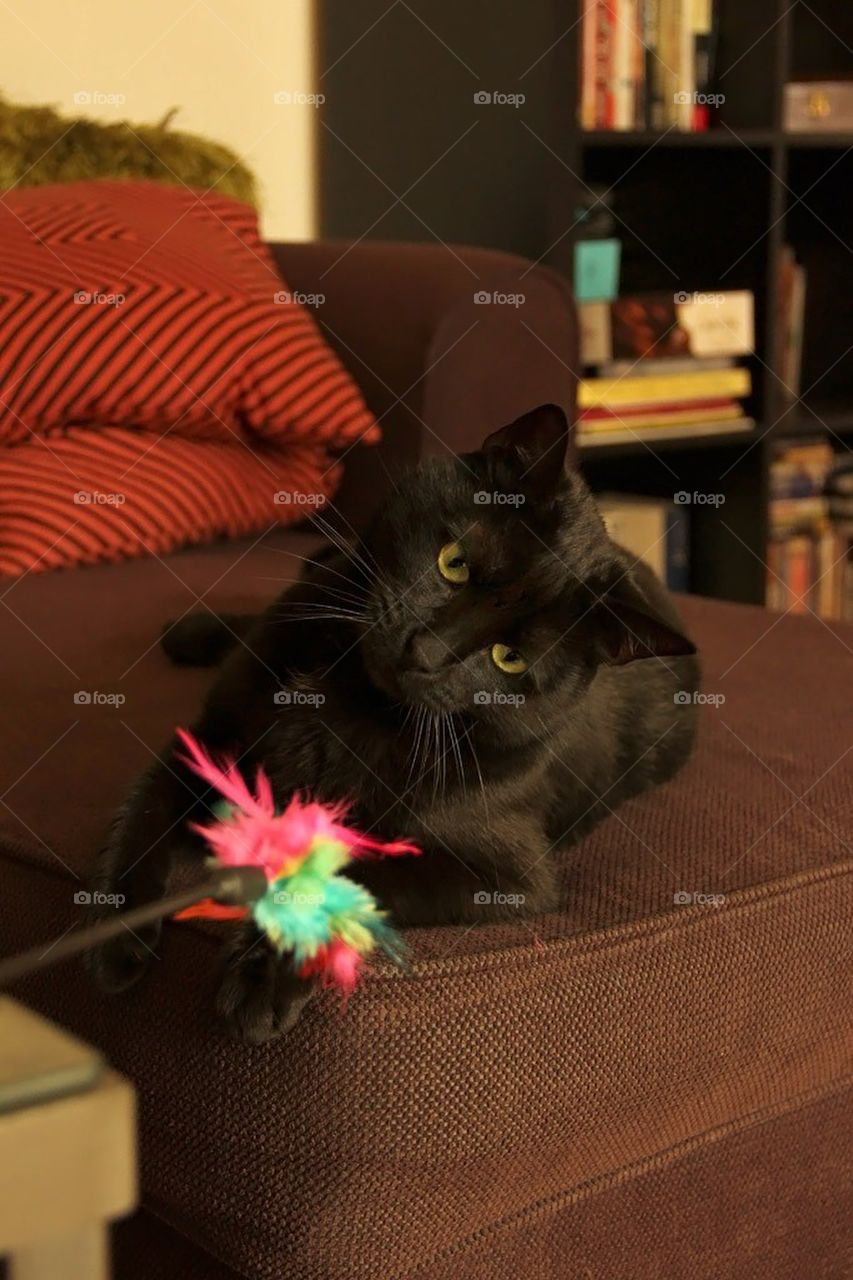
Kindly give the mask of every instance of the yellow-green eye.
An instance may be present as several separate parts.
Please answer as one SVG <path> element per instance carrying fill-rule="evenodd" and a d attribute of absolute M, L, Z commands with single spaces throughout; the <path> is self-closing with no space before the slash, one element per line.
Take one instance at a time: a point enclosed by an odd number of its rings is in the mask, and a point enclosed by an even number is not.
<path fill-rule="evenodd" d="M 469 571 L 463 547 L 458 543 L 454 542 L 444 545 L 439 553 L 437 562 L 440 573 L 448 581 L 455 584 L 463 584 L 469 580 Z"/>
<path fill-rule="evenodd" d="M 527 668 L 527 663 L 521 654 L 515 649 L 503 644 L 494 644 L 491 650 L 491 656 L 494 663 L 500 670 L 510 674 L 522 674 Z"/>

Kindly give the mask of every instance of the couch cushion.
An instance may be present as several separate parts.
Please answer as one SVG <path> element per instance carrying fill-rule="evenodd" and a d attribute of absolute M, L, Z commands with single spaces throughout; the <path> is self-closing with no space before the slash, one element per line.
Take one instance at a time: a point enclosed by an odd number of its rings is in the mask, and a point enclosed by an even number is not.
<path fill-rule="evenodd" d="M 21 984 L 20 995 L 102 1047 L 140 1089 L 143 1183 L 149 1208 L 238 1273 L 267 1280 L 335 1280 L 431 1273 L 437 1258 L 473 1255 L 508 1221 L 547 1223 L 571 1197 L 608 1179 L 626 1179 L 681 1144 L 703 1145 L 836 1091 L 845 1071 L 851 852 L 846 842 L 853 815 L 847 740 L 853 705 L 850 630 L 737 606 L 687 599 L 683 607 L 706 659 L 706 702 L 696 758 L 673 784 L 628 804 L 562 859 L 565 892 L 562 910 L 540 920 L 499 927 L 410 931 L 415 970 L 406 978 L 381 963 L 352 998 L 344 1016 L 332 994 L 313 1003 L 291 1037 L 251 1051 L 221 1041 L 210 1022 L 218 939 L 189 925 L 166 930 L 161 962 L 142 986 L 114 1003 L 96 997 L 79 967 L 70 964 Z M 50 938 L 76 922 L 71 873 L 88 868 L 112 806 L 176 721 L 189 714 L 209 675 L 169 670 L 153 643 L 157 618 L 181 611 L 206 589 L 220 606 L 260 598 L 298 565 L 281 538 L 250 549 L 221 548 L 158 561 L 18 582 L 0 610 L 7 662 L 6 792 L 0 830 L 8 851 L 0 909 L 5 950 Z M 73 704 L 78 688 L 123 692 L 125 704 Z"/>
<path fill-rule="evenodd" d="M 853 758 L 847 737 L 853 713 L 853 632 L 851 628 L 695 598 L 683 599 L 683 612 L 700 648 L 704 669 L 700 735 L 696 755 L 686 770 L 668 786 L 629 803 L 562 860 L 566 884 L 566 912 L 536 925 L 542 939 L 647 918 L 673 908 L 676 894 L 721 894 L 834 863 L 850 856 L 848 835 L 853 826 Z M 4 656 L 4 799 L 0 811 L 0 832 L 27 843 L 32 858 L 60 871 L 62 863 L 85 875 L 111 815 L 130 783 L 179 723 L 188 721 L 212 677 L 209 672 L 173 668 L 158 648 L 158 634 L 163 621 L 206 606 L 235 610 L 258 608 L 296 576 L 318 541 L 308 534 L 278 531 L 258 540 L 221 544 L 142 562 L 25 578 L 0 589 L 0 634 Z M 471 931 L 465 949 L 491 949 L 504 932 L 488 928 Z M 425 955 L 433 949 L 428 930 L 418 933 Z M 89 703 L 74 700 L 77 693 L 100 696 Z"/>

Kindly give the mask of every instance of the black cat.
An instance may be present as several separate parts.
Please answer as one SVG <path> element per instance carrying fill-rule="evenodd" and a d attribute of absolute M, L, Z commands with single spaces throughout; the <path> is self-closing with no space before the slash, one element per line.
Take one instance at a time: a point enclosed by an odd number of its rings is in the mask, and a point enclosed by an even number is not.
<path fill-rule="evenodd" d="M 257 619 L 195 617 L 166 632 L 164 647 L 176 661 L 211 662 L 228 655 L 192 730 L 211 751 L 236 756 L 249 777 L 262 762 L 282 803 L 297 788 L 322 801 L 351 800 L 354 823 L 377 836 L 413 838 L 424 850 L 422 857 L 360 862 L 355 871 L 401 925 L 480 922 L 548 911 L 557 906 L 556 855 L 630 796 L 670 777 L 686 760 L 692 743 L 698 664 L 667 593 L 652 572 L 610 541 L 583 480 L 564 469 L 568 425 L 560 409 L 545 405 L 487 438 L 480 451 L 446 462 L 430 461 L 401 479 L 362 539 L 350 546 L 334 535 L 335 548 Z M 161 895 L 178 845 L 202 847 L 186 826 L 205 812 L 205 788 L 176 758 L 171 744 L 119 813 L 99 864 L 98 887 L 137 905 Z M 217 1006 L 232 1034 L 251 1042 L 263 1041 L 292 1025 L 311 989 L 246 925 L 231 946 Z M 119 991 L 140 977 L 158 937 L 151 931 L 140 940 L 129 934 L 95 954 L 93 967 L 104 988 Z"/>

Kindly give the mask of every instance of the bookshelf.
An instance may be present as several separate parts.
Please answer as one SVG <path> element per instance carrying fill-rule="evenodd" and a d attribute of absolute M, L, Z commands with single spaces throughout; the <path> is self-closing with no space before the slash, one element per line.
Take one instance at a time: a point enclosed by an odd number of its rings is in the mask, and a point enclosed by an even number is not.
<path fill-rule="evenodd" d="M 828 0 L 717 0 L 717 75 L 725 97 L 705 133 L 637 129 L 627 132 L 584 130 L 579 124 L 581 0 L 412 0 L 389 8 L 386 0 L 367 0 L 355 7 L 319 0 L 318 53 L 327 99 L 320 133 L 321 231 L 326 236 L 424 239 L 478 243 L 524 254 L 571 276 L 575 243 L 574 212 L 586 185 L 611 187 L 622 250 L 620 292 L 752 290 L 756 308 L 756 349 L 750 365 L 754 392 L 745 408 L 756 424 L 751 430 L 655 441 L 583 446 L 581 465 L 593 488 L 670 498 L 678 490 L 722 491 L 725 501 L 718 510 L 698 507 L 691 513 L 691 589 L 702 594 L 759 604 L 765 602 L 770 458 L 778 440 L 828 437 L 839 452 L 853 444 L 853 129 L 816 134 L 785 133 L 783 85 L 791 78 L 843 78 L 853 75 L 853 5 Z M 807 272 L 801 402 L 789 406 L 780 382 L 779 273 L 784 246 L 792 246 Z M 525 106 L 510 113 L 478 111 L 471 90 L 485 86 L 525 92 Z M 396 205 L 388 191 L 410 193 Z"/>
<path fill-rule="evenodd" d="M 750 289 L 756 303 L 756 351 L 750 360 L 754 392 L 746 408 L 755 421 L 752 431 L 654 442 L 587 446 L 582 449 L 582 466 L 594 488 L 668 496 L 676 473 L 683 488 L 718 489 L 726 498 L 719 510 L 692 512 L 691 582 L 698 593 L 763 604 L 768 535 L 768 464 L 778 440 L 827 436 L 838 451 L 853 446 L 853 298 L 843 282 L 853 277 L 853 132 L 787 133 L 783 127 L 783 87 L 790 78 L 853 76 L 853 10 L 829 0 L 809 0 L 808 6 L 788 0 L 719 0 L 715 87 L 726 95 L 707 132 L 590 130 L 579 128 L 581 3 L 554 2 L 550 144 L 554 157 L 549 200 L 549 264 L 571 276 L 575 238 L 571 215 L 586 187 L 611 189 L 622 248 L 620 291 Z M 790 404 L 780 378 L 779 283 L 783 246 L 791 245 L 808 273 L 801 400 Z"/>

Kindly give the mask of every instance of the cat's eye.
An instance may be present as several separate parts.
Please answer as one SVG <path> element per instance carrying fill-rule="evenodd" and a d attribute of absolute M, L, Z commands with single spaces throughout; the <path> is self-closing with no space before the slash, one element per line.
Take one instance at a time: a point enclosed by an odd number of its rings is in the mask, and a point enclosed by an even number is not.
<path fill-rule="evenodd" d="M 503 644 L 494 644 L 491 650 L 491 656 L 494 663 L 501 671 L 510 674 L 522 674 L 527 668 L 527 663 L 519 651 Z"/>
<path fill-rule="evenodd" d="M 446 580 L 457 585 L 466 583 L 469 578 L 469 571 L 463 547 L 458 543 L 452 542 L 442 547 L 438 556 L 437 563 L 439 571 Z"/>

